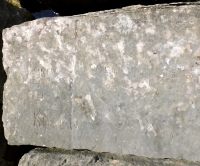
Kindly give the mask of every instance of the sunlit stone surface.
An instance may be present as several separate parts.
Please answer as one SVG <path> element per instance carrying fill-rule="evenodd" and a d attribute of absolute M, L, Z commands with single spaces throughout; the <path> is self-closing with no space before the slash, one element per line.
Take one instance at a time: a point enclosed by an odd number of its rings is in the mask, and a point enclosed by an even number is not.
<path fill-rule="evenodd" d="M 200 162 L 200 112 L 200 30 L 200 7 L 191 5 L 185 6 L 172 6 L 158 5 L 149 7 L 135 6 L 113 11 L 108 11 L 70 17 L 60 17 L 40 19 L 22 24 L 3 31 L 4 46 L 3 51 L 3 62 L 8 78 L 4 88 L 4 111 L 3 118 L 5 130 L 5 135 L 11 145 L 23 145 L 27 144 L 68 149 L 88 149 L 100 152 L 109 152 L 121 154 L 132 154 L 140 156 L 159 158 L 181 158 Z"/>

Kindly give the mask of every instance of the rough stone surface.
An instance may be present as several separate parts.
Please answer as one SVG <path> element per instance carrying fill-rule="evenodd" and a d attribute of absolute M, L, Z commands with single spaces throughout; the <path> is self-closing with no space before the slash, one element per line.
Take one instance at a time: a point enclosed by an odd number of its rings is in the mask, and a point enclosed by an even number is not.
<path fill-rule="evenodd" d="M 2 48 L 2 44 L 3 46 L 2 39 L 2 30 L 5 28 L 13 26 L 11 25 L 16 25 L 24 22 L 27 21 L 33 20 L 33 17 L 31 13 L 30 13 L 26 10 L 25 9 L 16 7 L 10 4 L 6 1 L 2 0 L 0 0 L 0 36 L 0 51 Z M 2 52 L 0 52 L 0 88 L 0 104 L 2 104 L 2 101 L 3 85 L 6 79 L 6 77 L 5 73 L 3 69 L 2 62 Z"/>
<path fill-rule="evenodd" d="M 54 147 L 70 149 L 88 149 L 101 152 L 108 152 L 158 158 L 181 158 L 200 162 L 200 115 L 199 111 L 200 107 L 200 60 L 200 6 L 177 6 L 157 5 L 148 7 L 140 6 L 133 6 L 119 10 L 115 10 L 70 17 L 60 17 L 40 19 L 7 29 L 3 31 L 4 46 L 3 51 L 3 64 L 8 77 L 4 90 L 4 108 L 3 119 L 6 137 L 10 145 L 24 145 L 29 144 L 41 146 Z"/>
<path fill-rule="evenodd" d="M 2 30 L 7 27 L 9 27 L 13 25 L 19 24 L 26 21 L 31 20 L 33 19 L 32 15 L 26 10 L 21 8 L 16 7 L 10 4 L 6 1 L 2 0 L 0 0 L 0 50 L 2 50 L 3 43 L 2 40 Z M 1 121 L 2 114 L 3 90 L 3 86 L 6 79 L 6 75 L 3 69 L 2 60 L 2 51 L 0 51 L 0 160 L 5 155 L 6 147 L 6 141 L 4 137 L 3 126 L 2 119 Z M 1 166 L 4 164 L 0 163 Z"/>
<path fill-rule="evenodd" d="M 199 166 L 200 164 L 200 163 L 195 163 L 182 160 L 164 159 L 153 159 L 142 157 L 138 157 L 131 155 L 119 155 L 108 153 L 97 153 L 89 151 L 76 151 L 74 150 L 70 151 L 66 151 L 58 149 L 35 149 L 28 153 L 23 156 L 19 163 L 19 166 L 34 166 L 32 165 L 41 166 L 72 166 L 70 165 L 79 166 L 132 166 Z"/>

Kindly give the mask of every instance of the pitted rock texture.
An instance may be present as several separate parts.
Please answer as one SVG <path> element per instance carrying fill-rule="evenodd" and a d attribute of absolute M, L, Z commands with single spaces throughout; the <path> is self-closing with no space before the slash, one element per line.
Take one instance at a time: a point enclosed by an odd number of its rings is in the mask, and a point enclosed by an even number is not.
<path fill-rule="evenodd" d="M 23 23 L 23 22 L 33 20 L 34 18 L 31 13 L 30 13 L 25 9 L 16 7 L 4 0 L 0 0 L 0 36 L 0 48 L 1 50 L 3 45 L 2 38 L 2 30 L 5 28 L 11 27 L 11 26 Z M 2 101 L 3 85 L 6 79 L 6 77 L 5 73 L 3 69 L 2 62 L 2 51 L 0 51 L 0 104 L 2 104 Z"/>
<path fill-rule="evenodd" d="M 39 19 L 3 30 L 4 45 L 3 50 L 3 64 L 8 77 L 4 90 L 3 120 L 6 137 L 10 145 L 32 145 L 70 149 L 87 149 L 102 152 L 109 152 L 121 154 L 131 154 L 156 158 L 175 158 L 200 161 L 199 139 L 200 135 L 200 120 L 199 116 L 200 102 L 200 63 L 199 59 L 200 53 L 200 6 L 177 6 L 158 5 L 150 7 L 132 6 L 118 10 L 108 11 L 70 17 L 60 17 Z"/>
<path fill-rule="evenodd" d="M 9 27 L 13 25 L 19 24 L 23 22 L 28 21 L 33 19 L 32 15 L 26 10 L 25 9 L 16 7 L 10 4 L 6 1 L 4 0 L 0 0 L 0 51 L 1 49 L 2 50 L 3 45 L 2 36 L 2 30 L 7 27 Z M 2 61 L 2 51 L 1 51 L 0 52 L 0 159 L 4 157 L 5 156 L 6 148 L 6 141 L 4 135 L 2 119 L 2 112 L 3 94 L 3 87 L 4 83 L 6 80 L 6 76 L 5 72 L 3 68 Z M 3 160 L 0 164 L 2 166 L 6 165 L 6 162 L 5 164 L 1 163 L 3 162 Z"/>
<path fill-rule="evenodd" d="M 19 166 L 31 166 L 35 165 L 40 166 L 70 166 L 74 165 L 79 166 L 129 166 L 199 166 L 200 164 L 200 163 L 189 162 L 187 161 L 182 160 L 166 159 L 153 159 L 142 157 L 138 157 L 131 155 L 119 155 L 108 153 L 99 153 L 88 151 L 77 151 L 75 150 L 67 151 L 59 149 L 39 149 L 39 148 L 31 151 L 23 156 L 19 163 Z"/>

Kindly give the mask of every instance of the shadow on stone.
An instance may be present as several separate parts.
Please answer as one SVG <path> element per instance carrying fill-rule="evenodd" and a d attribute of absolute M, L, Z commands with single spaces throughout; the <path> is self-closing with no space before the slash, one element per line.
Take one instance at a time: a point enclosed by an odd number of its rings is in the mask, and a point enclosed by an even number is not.
<path fill-rule="evenodd" d="M 29 151 L 34 149 L 35 148 L 37 147 L 28 145 L 20 146 L 12 146 L 8 145 L 7 148 L 5 156 L 5 158 L 4 158 L 6 161 L 14 163 L 14 165 L 16 165 L 17 166 L 19 162 L 19 161 L 23 155 L 29 152 Z"/>

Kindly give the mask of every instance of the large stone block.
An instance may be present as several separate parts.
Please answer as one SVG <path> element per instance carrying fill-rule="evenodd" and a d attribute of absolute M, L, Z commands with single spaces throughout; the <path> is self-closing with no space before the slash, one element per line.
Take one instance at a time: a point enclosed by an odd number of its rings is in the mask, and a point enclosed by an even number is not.
<path fill-rule="evenodd" d="M 199 64 L 200 48 L 200 6 L 177 6 L 157 5 L 148 7 L 142 6 L 132 6 L 118 10 L 108 11 L 70 17 L 45 18 L 32 21 L 4 30 L 3 35 L 4 44 L 3 51 L 3 64 L 8 77 L 4 90 L 4 108 L 3 119 L 6 137 L 10 145 L 24 145 L 29 144 L 33 145 L 71 149 L 88 149 L 101 152 L 108 152 L 160 158 L 181 158 L 196 161 L 200 161 L 199 139 L 200 135 L 200 68 Z"/>
<path fill-rule="evenodd" d="M 2 118 L 2 111 L 3 93 L 3 89 L 4 83 L 6 80 L 6 76 L 5 72 L 3 68 L 2 61 L 2 49 L 3 45 L 2 38 L 2 30 L 7 27 L 9 27 L 13 25 L 19 24 L 23 22 L 28 21 L 33 19 L 33 16 L 26 10 L 25 9 L 16 7 L 4 0 L 0 0 L 0 159 L 4 157 L 5 156 L 6 146 L 6 141 L 4 136 Z M 6 165 L 6 161 L 4 165 L 0 160 L 0 164 L 1 166 Z"/>
<path fill-rule="evenodd" d="M 73 165 L 88 166 L 200 166 L 200 163 L 189 162 L 187 161 L 182 160 L 164 159 L 154 159 L 142 157 L 138 157 L 131 155 L 119 155 L 108 153 L 97 153 L 89 151 L 77 151 L 73 150 L 69 151 L 58 149 L 41 149 L 37 148 L 24 155 L 21 159 L 19 163 L 19 166 L 30 166 L 34 165 L 39 166 L 69 166 Z"/>

